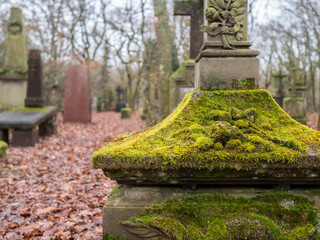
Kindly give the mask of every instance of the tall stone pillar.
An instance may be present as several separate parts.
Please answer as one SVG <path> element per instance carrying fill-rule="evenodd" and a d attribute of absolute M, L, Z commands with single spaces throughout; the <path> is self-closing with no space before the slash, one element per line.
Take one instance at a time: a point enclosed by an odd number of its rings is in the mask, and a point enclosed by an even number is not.
<path fill-rule="evenodd" d="M 8 35 L 6 45 L 6 49 L 4 65 L 0 67 L 0 110 L 23 107 L 26 96 L 27 84 L 27 74 L 28 69 L 27 60 L 26 41 L 26 37 L 24 23 L 24 19 L 21 10 L 17 8 L 12 8 L 8 26 Z"/>
<path fill-rule="evenodd" d="M 205 24 L 200 29 L 205 33 L 204 37 L 205 41 L 201 51 L 196 60 L 197 63 L 195 73 L 195 87 L 205 89 L 225 89 L 253 87 L 258 87 L 259 71 L 259 60 L 256 58 L 260 52 L 248 48 L 253 44 L 247 40 L 247 1 L 233 1 L 205 0 Z"/>

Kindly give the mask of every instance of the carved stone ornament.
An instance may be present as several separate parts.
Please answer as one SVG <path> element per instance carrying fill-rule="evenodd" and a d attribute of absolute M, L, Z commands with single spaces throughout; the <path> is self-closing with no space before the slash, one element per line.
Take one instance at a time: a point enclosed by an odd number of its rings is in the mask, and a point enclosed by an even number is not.
<path fill-rule="evenodd" d="M 8 29 L 10 31 L 8 32 L 14 35 L 20 34 L 22 32 L 23 28 L 21 24 L 17 22 L 12 22 L 14 23 L 9 23 Z"/>
<path fill-rule="evenodd" d="M 244 20 L 246 16 L 247 12 L 247 0 L 208 0 L 208 6 L 206 10 L 205 16 L 208 21 L 208 25 L 201 26 L 201 30 L 211 36 L 222 35 L 223 48 L 230 49 L 234 49 L 229 38 L 233 36 L 237 42 L 243 40 L 244 32 Z"/>
<path fill-rule="evenodd" d="M 142 225 L 144 224 L 135 223 L 129 220 L 127 221 L 121 221 L 121 223 L 128 232 L 141 239 L 160 239 L 158 238 L 165 239 L 170 239 L 165 234 L 155 228 L 149 228 L 145 226 Z"/>

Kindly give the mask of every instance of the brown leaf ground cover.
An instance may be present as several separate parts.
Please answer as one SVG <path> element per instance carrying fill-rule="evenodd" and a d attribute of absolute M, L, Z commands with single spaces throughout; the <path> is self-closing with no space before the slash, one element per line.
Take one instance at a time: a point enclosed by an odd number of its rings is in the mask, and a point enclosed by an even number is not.
<path fill-rule="evenodd" d="M 93 113 L 93 124 L 63 123 L 60 115 L 58 119 L 58 134 L 41 140 L 35 147 L 24 148 L 12 147 L 8 148 L 8 158 L 0 160 L 0 239 L 8 239 L 12 240 L 25 239 L 57 240 L 64 239 L 102 239 L 102 208 L 115 183 L 105 177 L 101 171 L 91 169 L 91 156 L 93 152 L 119 134 L 142 129 L 145 123 L 139 119 L 139 115 L 135 115 L 129 120 L 121 120 L 119 113 Z"/>

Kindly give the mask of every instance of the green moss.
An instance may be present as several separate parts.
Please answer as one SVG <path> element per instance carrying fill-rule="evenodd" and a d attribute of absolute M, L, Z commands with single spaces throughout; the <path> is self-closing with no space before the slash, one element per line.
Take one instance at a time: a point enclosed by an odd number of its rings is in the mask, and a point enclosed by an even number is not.
<path fill-rule="evenodd" d="M 314 228 L 318 224 L 317 217 L 317 208 L 306 197 L 299 195 L 295 195 L 280 191 L 268 191 L 255 197 L 249 198 L 218 194 L 201 194 L 191 197 L 185 198 L 179 197 L 171 199 L 147 209 L 147 214 L 132 218 L 129 220 L 152 230 L 154 227 L 162 232 L 164 236 L 170 239 L 208 239 L 225 240 L 248 239 L 274 239 L 281 240 L 316 239 L 319 233 Z"/>
<path fill-rule="evenodd" d="M 7 157 L 7 145 L 8 147 L 7 143 L 6 143 L 2 141 L 0 141 L 0 158 L 4 158 Z"/>
<path fill-rule="evenodd" d="M 102 239 L 103 240 L 133 240 L 128 238 L 118 237 L 112 236 L 108 234 L 105 234 Z"/>
<path fill-rule="evenodd" d="M 30 108 L 22 107 L 24 108 L 11 109 L 6 112 L 10 112 L 25 113 L 31 113 L 42 112 L 42 113 L 47 111 L 47 108 L 46 107 L 38 108 Z"/>
<path fill-rule="evenodd" d="M 298 123 L 289 117 L 276 103 L 267 90 L 235 90 L 233 91 L 196 91 L 187 95 L 170 116 L 156 126 L 116 139 L 93 154 L 92 159 L 94 168 L 102 168 L 107 171 L 134 169 L 174 170 L 182 168 L 190 168 L 196 170 L 229 169 L 252 169 L 253 166 L 260 169 L 267 163 L 301 163 L 309 153 L 309 148 L 318 149 L 320 145 L 320 133 Z"/>

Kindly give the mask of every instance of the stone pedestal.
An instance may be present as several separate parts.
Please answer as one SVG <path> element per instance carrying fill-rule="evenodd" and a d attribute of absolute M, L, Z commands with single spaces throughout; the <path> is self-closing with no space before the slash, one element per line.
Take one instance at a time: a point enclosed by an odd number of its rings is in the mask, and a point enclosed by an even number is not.
<path fill-rule="evenodd" d="M 26 97 L 27 87 L 27 82 L 26 78 L 24 79 L 1 79 L 1 74 L 0 76 L 0 110 L 3 110 L 15 108 L 20 108 L 24 106 L 24 102 Z"/>
<path fill-rule="evenodd" d="M 250 198 L 260 195 L 265 191 L 268 191 L 273 188 L 234 187 L 199 188 L 194 190 L 175 187 L 171 188 L 167 187 L 155 187 L 120 185 L 118 185 L 109 198 L 103 209 L 103 235 L 108 234 L 111 236 L 120 236 L 124 238 L 135 239 L 140 239 L 143 234 L 145 239 L 152 239 L 152 237 L 161 237 L 155 235 L 155 232 L 151 233 L 143 232 L 147 229 L 132 228 L 127 226 L 124 221 L 139 214 L 146 214 L 145 208 L 150 207 L 154 204 L 159 204 L 166 200 L 178 197 L 190 197 L 205 193 L 210 194 L 224 194 L 232 196 L 238 196 Z M 306 196 L 310 201 L 314 201 L 316 207 L 320 208 L 320 194 L 313 194 L 319 191 L 319 188 L 310 188 L 308 189 L 298 189 L 290 190 L 289 193 L 294 194 L 300 194 Z"/>
<path fill-rule="evenodd" d="M 34 129 L 20 130 L 17 129 L 13 131 L 12 141 L 12 145 L 15 146 L 23 146 L 21 147 L 33 146 L 38 142 L 39 138 L 39 130 L 36 128 L 32 128 Z"/>
<path fill-rule="evenodd" d="M 295 97 L 284 98 L 284 109 L 292 118 L 301 123 L 306 125 L 307 124 L 306 113 L 305 114 L 304 100 L 303 98 Z"/>
<path fill-rule="evenodd" d="M 254 85 L 248 88 L 258 87 L 259 73 L 259 60 L 254 57 L 232 57 L 228 58 L 210 57 L 202 57 L 196 65 L 195 70 L 195 88 L 197 89 L 201 87 L 203 89 L 230 89 L 235 88 L 236 83 L 240 79 L 249 79 L 248 84 Z"/>

